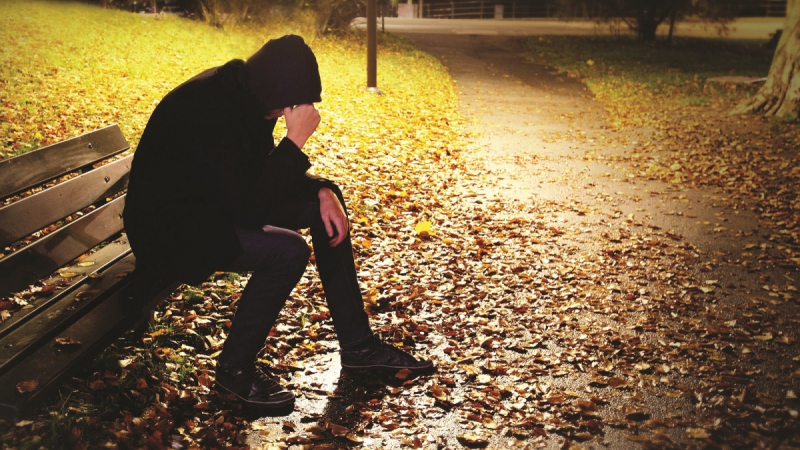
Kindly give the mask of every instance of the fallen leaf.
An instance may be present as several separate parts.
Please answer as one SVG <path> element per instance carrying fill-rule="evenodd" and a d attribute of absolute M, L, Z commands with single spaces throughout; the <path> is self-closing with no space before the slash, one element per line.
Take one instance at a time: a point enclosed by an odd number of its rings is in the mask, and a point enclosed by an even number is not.
<path fill-rule="evenodd" d="M 39 297 L 45 297 L 50 296 L 55 292 L 56 288 L 56 286 L 52 285 L 45 285 L 47 286 L 43 286 L 39 291 L 34 292 L 34 296 Z"/>
<path fill-rule="evenodd" d="M 418 223 L 415 227 L 415 231 L 416 231 L 418 235 L 425 237 L 426 236 L 430 236 L 435 235 L 435 231 L 432 228 L 432 223 L 429 221 L 423 221 Z"/>
<path fill-rule="evenodd" d="M 328 423 L 328 427 L 332 434 L 337 437 L 345 437 L 350 431 L 347 427 L 332 423 Z"/>
<path fill-rule="evenodd" d="M 69 337 L 58 337 L 56 338 L 55 339 L 55 344 L 59 346 L 65 347 L 80 346 L 81 342 L 73 338 Z"/>
<path fill-rule="evenodd" d="M 77 294 L 75 298 L 79 301 L 95 297 L 96 295 L 100 293 L 100 290 L 86 290 Z"/>
<path fill-rule="evenodd" d="M 709 439 L 710 435 L 707 430 L 700 428 L 692 428 L 690 427 L 686 429 L 686 434 L 690 437 L 694 439 Z"/>
<path fill-rule="evenodd" d="M 476 434 L 468 433 L 466 434 L 461 434 L 457 435 L 457 440 L 464 445 L 481 447 L 489 445 L 489 441 L 486 437 Z"/>
<path fill-rule="evenodd" d="M 396 377 L 395 378 L 403 380 L 408 378 L 413 372 L 410 370 L 405 368 L 400 370 L 394 375 Z"/>
<path fill-rule="evenodd" d="M 38 379 L 36 380 L 29 380 L 17 383 L 16 388 L 18 392 L 23 394 L 34 391 L 38 388 Z"/>

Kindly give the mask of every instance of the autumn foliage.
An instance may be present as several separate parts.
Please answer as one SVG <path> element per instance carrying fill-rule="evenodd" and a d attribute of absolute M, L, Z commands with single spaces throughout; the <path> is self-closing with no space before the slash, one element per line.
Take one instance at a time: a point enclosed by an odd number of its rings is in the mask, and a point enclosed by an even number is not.
<path fill-rule="evenodd" d="M 361 285 L 373 327 L 385 340 L 435 359 L 440 370 L 434 376 L 412 379 L 404 372 L 368 377 L 338 373 L 337 343 L 318 277 L 310 269 L 290 298 L 260 357 L 298 396 L 297 411 L 286 417 L 253 419 L 213 388 L 214 362 L 228 331 L 246 275 L 218 273 L 200 286 L 185 286 L 158 308 L 155 324 L 142 335 L 127 335 L 67 383 L 60 397 L 36 416 L 16 424 L 0 424 L 3 443 L 54 448 L 206 448 L 239 447 L 328 449 L 363 447 L 455 448 L 460 446 L 558 447 L 643 445 L 654 449 L 797 444 L 798 415 L 797 282 L 793 271 L 800 262 L 797 172 L 792 158 L 799 146 L 794 128 L 753 119 L 726 119 L 725 107 L 753 90 L 714 86 L 691 68 L 670 65 L 650 80 L 651 68 L 619 64 L 587 44 L 563 50 L 554 39 L 532 43 L 531 54 L 586 82 L 606 109 L 605 126 L 586 134 L 578 125 L 567 138 L 587 149 L 581 162 L 608 164 L 623 173 L 623 181 L 660 182 L 673 205 L 690 201 L 681 189 L 708 188 L 713 200 L 739 211 L 752 207 L 767 226 L 742 232 L 736 255 L 703 251 L 676 232 L 613 209 L 622 194 L 596 192 L 599 206 L 571 198 L 515 202 L 483 195 L 499 175 L 465 162 L 465 120 L 458 115 L 454 85 L 439 62 L 395 39 L 385 36 L 379 46 L 378 82 L 384 96 L 365 93 L 364 44 L 355 37 L 310 40 L 320 62 L 323 81 L 322 124 L 307 146 L 315 171 L 345 186 Z M 154 105 L 170 88 L 203 69 L 252 52 L 266 40 L 291 29 L 223 31 L 180 19 L 156 19 L 68 3 L 0 2 L 3 158 L 117 121 L 134 146 Z M 751 291 L 719 279 L 717 273 L 756 273 L 761 286 Z M 1 303 L 9 313 L 37 300 L 34 290 Z M 726 216 L 719 223 L 697 224 L 712 233 L 730 232 Z M 771 354 L 784 358 L 778 365 L 763 364 Z M 566 138 L 540 134 L 542 142 Z"/>

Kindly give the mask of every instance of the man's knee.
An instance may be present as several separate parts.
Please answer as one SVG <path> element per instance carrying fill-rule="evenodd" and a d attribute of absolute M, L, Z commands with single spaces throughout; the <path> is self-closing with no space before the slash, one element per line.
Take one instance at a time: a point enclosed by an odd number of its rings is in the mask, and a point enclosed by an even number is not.
<path fill-rule="evenodd" d="M 268 226 L 263 228 L 263 233 L 256 233 L 257 239 L 253 239 L 254 245 L 249 246 L 248 251 L 252 255 L 250 270 L 266 270 L 273 273 L 282 272 L 293 275 L 299 272 L 301 276 L 310 258 L 310 249 L 305 239 L 298 233 L 288 229 L 272 226 Z"/>
<path fill-rule="evenodd" d="M 307 243 L 303 237 L 296 233 L 288 234 L 286 238 L 284 256 L 287 266 L 301 272 L 305 270 L 311 254 L 311 251 Z"/>

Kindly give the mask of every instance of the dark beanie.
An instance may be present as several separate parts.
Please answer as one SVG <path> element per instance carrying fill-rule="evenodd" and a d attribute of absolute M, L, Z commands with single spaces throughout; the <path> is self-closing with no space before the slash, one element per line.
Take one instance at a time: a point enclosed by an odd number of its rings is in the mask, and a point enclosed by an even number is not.
<path fill-rule="evenodd" d="M 311 49 L 304 41 L 302 37 L 294 35 L 288 35 L 277 39 L 270 40 L 245 62 L 248 89 L 265 111 L 273 110 L 301 104 L 308 104 L 321 101 L 321 83 L 317 61 Z"/>

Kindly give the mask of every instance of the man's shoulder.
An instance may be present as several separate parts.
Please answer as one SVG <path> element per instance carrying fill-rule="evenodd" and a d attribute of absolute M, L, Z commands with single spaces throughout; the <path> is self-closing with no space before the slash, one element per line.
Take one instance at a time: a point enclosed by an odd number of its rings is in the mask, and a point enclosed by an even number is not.
<path fill-rule="evenodd" d="M 161 103 L 199 104 L 206 103 L 213 98 L 215 94 L 219 91 L 219 84 L 217 80 L 216 67 L 206 70 L 184 82 L 175 88 L 162 99 Z"/>

